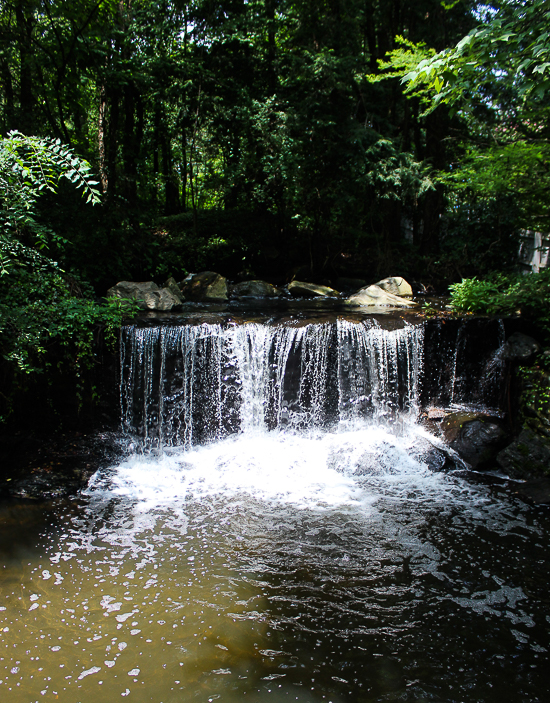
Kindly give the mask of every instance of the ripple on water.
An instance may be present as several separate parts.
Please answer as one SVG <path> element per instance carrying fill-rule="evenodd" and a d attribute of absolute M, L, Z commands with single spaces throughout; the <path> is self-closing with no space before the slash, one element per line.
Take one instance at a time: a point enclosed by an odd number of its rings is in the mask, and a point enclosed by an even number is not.
<path fill-rule="evenodd" d="M 94 477 L 86 494 L 75 505 L 61 504 L 46 516 L 42 535 L 34 548 L 14 553 L 3 568 L 0 614 L 0 688 L 16 703 L 53 698 L 95 703 L 128 696 L 137 700 L 306 701 L 448 700 L 481 701 L 543 699 L 548 642 L 547 601 L 537 595 L 548 579 L 547 522 L 531 510 L 467 482 L 457 474 L 433 472 L 424 456 L 433 439 L 405 427 L 399 437 L 370 426 L 309 435 L 270 433 L 236 437 L 189 451 L 173 450 L 160 457 L 134 456 Z"/>

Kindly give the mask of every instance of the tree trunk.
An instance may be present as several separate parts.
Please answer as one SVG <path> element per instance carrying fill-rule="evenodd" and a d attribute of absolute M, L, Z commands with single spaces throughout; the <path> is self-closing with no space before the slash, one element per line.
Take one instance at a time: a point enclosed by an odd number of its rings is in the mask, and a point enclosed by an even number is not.
<path fill-rule="evenodd" d="M 168 215 L 177 213 L 179 208 L 179 197 L 178 188 L 174 176 L 172 165 L 172 155 L 171 144 L 166 125 L 163 119 L 163 126 L 161 147 L 162 151 L 162 164 L 165 195 L 165 214 Z"/>
<path fill-rule="evenodd" d="M 267 21 L 267 32 L 268 36 L 267 59 L 268 87 L 268 92 L 270 96 L 275 95 L 277 91 L 277 73 L 275 64 L 276 56 L 276 44 L 275 37 L 276 33 L 275 18 L 275 6 L 276 0 L 266 0 L 265 6 Z"/>
<path fill-rule="evenodd" d="M 185 128 L 182 127 L 181 132 L 181 148 L 182 152 L 180 162 L 180 174 L 182 194 L 181 197 L 181 206 L 183 212 L 187 212 L 187 191 L 188 175 L 187 152 L 187 140 Z"/>
<path fill-rule="evenodd" d="M 110 195 L 113 197 L 116 188 L 117 174 L 118 138 L 119 116 L 119 95 L 115 90 L 111 90 L 109 97 L 108 141 L 107 156 L 107 170 L 108 174 Z"/>
<path fill-rule="evenodd" d="M 136 207 L 137 199 L 136 136 L 135 113 L 135 87 L 132 85 L 127 85 L 124 90 L 123 101 L 124 126 L 122 138 L 122 155 L 124 167 L 124 195 L 130 207 Z"/>
<path fill-rule="evenodd" d="M 18 121 L 20 130 L 28 135 L 34 134 L 34 108 L 32 70 L 32 12 L 28 0 L 19 0 L 15 7 L 18 37 L 20 70 L 19 81 L 19 94 L 20 112 Z"/>
<path fill-rule="evenodd" d="M 427 192 L 424 199 L 423 227 L 420 236 L 420 253 L 427 256 L 436 255 L 439 251 L 439 242 L 441 227 L 441 217 L 445 208 L 444 188 L 440 185 L 436 185 L 435 189 Z M 440 107 L 426 117 L 425 159 L 429 161 L 434 169 L 438 171 L 446 170 L 447 162 L 444 138 L 448 132 L 448 113 L 444 107 Z"/>
<path fill-rule="evenodd" d="M 101 85 L 99 95 L 98 139 L 98 155 L 100 179 L 103 195 L 107 197 L 109 186 L 106 151 L 107 133 L 107 104 L 106 89 L 105 85 Z"/>
<path fill-rule="evenodd" d="M 161 123 L 160 106 L 157 100 L 154 110 L 154 125 L 153 148 L 153 169 L 154 177 L 153 196 L 153 200 L 156 204 L 158 200 L 158 176 L 160 171 L 159 166 L 160 136 Z"/>
<path fill-rule="evenodd" d="M 15 118 L 14 95 L 12 76 L 7 61 L 3 58 L 0 63 L 0 74 L 2 82 L 5 99 L 4 122 L 3 129 L 8 132 L 15 128 Z"/>
<path fill-rule="evenodd" d="M 376 31 L 374 19 L 374 9 L 372 3 L 368 2 L 366 6 L 365 14 L 366 18 L 366 30 L 365 32 L 369 56 L 369 68 L 372 73 L 378 73 L 378 66 L 377 62 L 378 56 L 376 42 Z"/>
<path fill-rule="evenodd" d="M 144 104 L 142 95 L 138 92 L 136 92 L 136 117 L 135 150 L 136 180 L 136 184 L 135 188 L 136 192 L 136 203 L 138 196 L 138 166 L 141 162 L 143 145 L 145 119 L 144 110 Z"/>

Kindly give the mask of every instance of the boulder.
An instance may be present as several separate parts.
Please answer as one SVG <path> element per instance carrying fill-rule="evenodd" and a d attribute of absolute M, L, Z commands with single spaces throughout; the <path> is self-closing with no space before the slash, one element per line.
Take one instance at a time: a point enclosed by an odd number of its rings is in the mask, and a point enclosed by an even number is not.
<path fill-rule="evenodd" d="M 504 345 L 502 351 L 502 358 L 513 361 L 525 362 L 529 360 L 533 357 L 540 351 L 540 345 L 536 340 L 529 336 L 519 332 L 514 332 L 509 338 Z"/>
<path fill-rule="evenodd" d="M 463 423 L 456 438 L 451 442 L 450 447 L 465 461 L 474 469 L 480 469 L 492 463 L 506 440 L 506 432 L 499 424 L 483 419 L 476 419 Z"/>
<path fill-rule="evenodd" d="M 438 421 L 444 420 L 446 416 L 446 411 L 442 408 L 438 408 L 432 407 L 427 410 L 426 414 L 427 420 Z"/>
<path fill-rule="evenodd" d="M 169 311 L 180 306 L 182 301 L 178 298 L 167 288 L 160 289 L 154 282 L 139 282 L 121 281 L 107 291 L 107 296 L 135 300 L 140 308 L 144 310 L 157 311 Z"/>
<path fill-rule="evenodd" d="M 411 285 L 402 277 L 389 277 L 380 281 L 375 284 L 384 290 L 394 295 L 402 297 L 412 297 L 413 293 Z"/>
<path fill-rule="evenodd" d="M 414 303 L 403 298 L 386 291 L 377 285 L 372 285 L 358 291 L 358 292 L 348 298 L 346 302 L 350 305 L 362 307 L 367 306 L 402 307 L 412 307 Z"/>
<path fill-rule="evenodd" d="M 437 446 L 431 441 L 427 437 L 417 436 L 409 447 L 409 456 L 426 465 L 426 467 L 435 472 L 455 468 L 455 464 L 447 452 L 445 446 Z"/>
<path fill-rule="evenodd" d="M 443 436 L 447 444 L 451 445 L 458 437 L 464 424 L 482 418 L 478 413 L 460 410 L 458 411 L 444 413 L 444 417 L 440 428 Z"/>
<path fill-rule="evenodd" d="M 173 294 L 176 299 L 180 300 L 180 304 L 184 302 L 184 298 L 176 281 L 173 277 L 169 277 L 163 286 L 163 289 L 167 289 Z"/>
<path fill-rule="evenodd" d="M 304 297 L 308 298 L 319 297 L 336 297 L 340 294 L 332 288 L 320 285 L 297 281 L 292 281 L 288 286 L 289 291 L 293 297 Z"/>
<path fill-rule="evenodd" d="M 179 286 L 186 299 L 201 302 L 228 300 L 227 280 L 222 276 L 215 272 L 207 271 L 189 275 Z"/>
<path fill-rule="evenodd" d="M 244 297 L 255 297 L 259 298 L 268 297 L 279 297 L 282 295 L 282 291 L 271 284 L 260 280 L 253 280 L 249 281 L 244 281 L 233 286 L 231 292 L 231 297 L 235 297 L 239 298 Z"/>
<path fill-rule="evenodd" d="M 512 478 L 521 479 L 550 476 L 550 440 L 534 432 L 529 428 L 524 428 L 516 440 L 497 454 L 497 462 L 504 472 Z"/>

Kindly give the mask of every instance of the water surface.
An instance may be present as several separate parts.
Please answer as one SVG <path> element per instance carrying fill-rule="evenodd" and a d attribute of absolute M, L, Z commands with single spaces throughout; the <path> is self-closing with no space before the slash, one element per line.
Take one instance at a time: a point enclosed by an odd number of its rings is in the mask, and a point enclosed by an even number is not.
<path fill-rule="evenodd" d="M 256 429 L 197 447 L 168 449 L 164 454 L 130 454 L 124 461 L 95 475 L 87 492 L 74 502 L 61 502 L 32 509 L 6 505 L 1 515 L 3 563 L 0 591 L 0 698 L 15 703 L 49 700 L 105 703 L 124 697 L 138 701 L 290 701 L 311 702 L 547 700 L 550 608 L 548 594 L 548 516 L 486 486 L 470 482 L 461 470 L 436 471 L 426 463 L 427 450 L 438 442 L 417 427 L 404 424 L 399 430 L 358 422 L 325 430 L 305 431 Z"/>

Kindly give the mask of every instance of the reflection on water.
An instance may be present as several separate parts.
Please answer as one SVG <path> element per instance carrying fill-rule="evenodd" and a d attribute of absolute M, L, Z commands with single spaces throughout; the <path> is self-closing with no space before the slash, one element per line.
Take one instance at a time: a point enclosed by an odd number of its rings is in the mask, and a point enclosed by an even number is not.
<path fill-rule="evenodd" d="M 548 691 L 548 516 L 465 481 L 458 473 L 438 473 L 427 468 L 426 452 L 433 440 L 418 429 L 404 429 L 399 437 L 380 428 L 366 426 L 309 434 L 261 431 L 186 450 L 174 449 L 162 456 L 134 456 L 95 477 L 89 489 L 76 503 L 60 503 L 44 508 L 7 507 L 1 514 L 3 560 L 0 594 L 0 700 L 18 703 L 51 700 L 100 703 L 127 697 L 136 701 L 284 701 L 350 703 L 373 701 L 543 701 Z"/>

